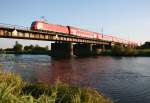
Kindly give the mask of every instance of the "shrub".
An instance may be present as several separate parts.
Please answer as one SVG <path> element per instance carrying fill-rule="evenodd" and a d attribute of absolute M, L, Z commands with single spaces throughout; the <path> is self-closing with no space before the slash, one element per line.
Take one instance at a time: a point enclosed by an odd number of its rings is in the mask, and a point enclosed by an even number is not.
<path fill-rule="evenodd" d="M 117 56 L 136 56 L 137 55 L 137 51 L 135 50 L 136 49 L 129 46 L 125 46 L 122 44 L 115 44 L 113 48 L 112 49 L 112 55 Z"/>

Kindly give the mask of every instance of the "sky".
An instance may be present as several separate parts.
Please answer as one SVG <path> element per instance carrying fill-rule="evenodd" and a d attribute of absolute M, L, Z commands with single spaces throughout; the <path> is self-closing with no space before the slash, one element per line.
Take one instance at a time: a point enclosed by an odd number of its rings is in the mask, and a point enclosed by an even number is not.
<path fill-rule="evenodd" d="M 50 24 L 51 23 L 65 25 L 69 25 L 79 27 L 85 29 L 92 30 L 90 31 L 102 32 L 102 25 L 103 27 L 103 33 L 106 34 L 115 36 L 129 40 L 132 40 L 140 42 L 149 41 L 150 39 L 150 0 L 1 0 L 0 3 L 0 23 L 19 25 L 29 27 L 33 21 L 37 20 L 41 17 L 44 16 Z M 11 47 L 15 44 L 15 41 L 19 41 L 19 43 L 24 44 L 22 45 L 38 44 L 42 46 L 50 45 L 51 42 L 47 41 L 34 41 L 28 40 L 6 39 L 2 39 L 1 37 L 0 42 L 0 48 L 4 48 Z"/>

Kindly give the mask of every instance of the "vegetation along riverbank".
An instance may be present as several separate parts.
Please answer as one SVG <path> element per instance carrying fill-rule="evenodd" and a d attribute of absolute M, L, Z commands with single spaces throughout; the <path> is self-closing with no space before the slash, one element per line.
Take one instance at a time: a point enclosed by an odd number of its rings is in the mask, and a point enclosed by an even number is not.
<path fill-rule="evenodd" d="M 57 82 L 53 85 L 50 87 L 43 84 L 36 84 L 28 83 L 22 80 L 20 76 L 13 73 L 7 72 L 8 73 L 0 71 L 0 103 L 113 103 L 113 102 L 102 94 L 95 90 L 88 88 L 80 88 L 67 85 Z"/>
<path fill-rule="evenodd" d="M 141 56 L 145 56 L 149 57 L 150 55 L 150 42 L 145 42 L 144 44 L 135 48 L 129 46 L 125 46 L 121 44 L 116 44 L 112 47 L 109 49 L 105 49 L 102 53 L 101 51 L 100 55 L 107 56 L 130 56 L 128 57 L 132 56 L 136 57 Z"/>
<path fill-rule="evenodd" d="M 128 46 L 126 46 L 122 44 L 117 43 L 113 46 L 109 48 L 106 48 L 103 50 L 98 51 L 98 54 L 97 52 L 96 55 L 107 56 L 150 56 L 150 42 L 145 42 L 143 45 L 135 47 L 135 48 Z M 16 43 L 13 48 L 0 49 L 0 53 L 13 54 L 33 54 L 37 55 L 38 54 L 51 55 L 51 49 L 50 51 L 48 46 L 44 47 L 41 47 L 38 45 L 33 46 L 33 45 L 26 46 L 22 47 L 24 46 L 16 41 Z M 95 53 L 92 54 L 88 56 L 90 56 L 95 55 Z"/>

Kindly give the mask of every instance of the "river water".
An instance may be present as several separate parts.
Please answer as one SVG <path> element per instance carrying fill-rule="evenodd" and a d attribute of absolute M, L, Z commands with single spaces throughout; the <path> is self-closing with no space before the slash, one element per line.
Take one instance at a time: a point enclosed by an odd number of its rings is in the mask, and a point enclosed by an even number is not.
<path fill-rule="evenodd" d="M 40 82 L 51 85 L 50 84 L 54 83 L 54 81 L 58 79 L 64 83 L 68 83 L 72 85 L 75 85 L 85 87 L 91 87 L 96 89 L 102 92 L 107 96 L 108 96 L 116 102 L 114 103 L 150 103 L 150 58 L 148 57 L 108 57 L 110 56 L 100 57 L 79 58 L 61 59 L 57 60 L 53 59 L 49 56 L 43 55 L 16 55 L 6 54 L 0 56 L 0 63 L 5 71 L 12 71 L 21 75 L 25 80 L 33 82 Z"/>

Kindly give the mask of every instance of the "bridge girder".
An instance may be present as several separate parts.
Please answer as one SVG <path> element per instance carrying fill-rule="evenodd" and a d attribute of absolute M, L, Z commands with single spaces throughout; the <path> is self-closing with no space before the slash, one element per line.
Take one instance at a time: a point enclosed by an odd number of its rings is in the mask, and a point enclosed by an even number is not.
<path fill-rule="evenodd" d="M 20 29 L 8 28 L 4 28 L 0 27 L 0 38 L 9 38 L 22 39 L 37 40 L 52 41 L 60 41 L 65 42 L 80 43 L 85 43 L 96 44 L 100 44 L 109 45 L 109 42 L 100 40 L 98 39 L 94 39 L 81 37 L 73 35 L 60 33 L 56 32 L 45 32 L 41 31 L 25 30 Z"/>

